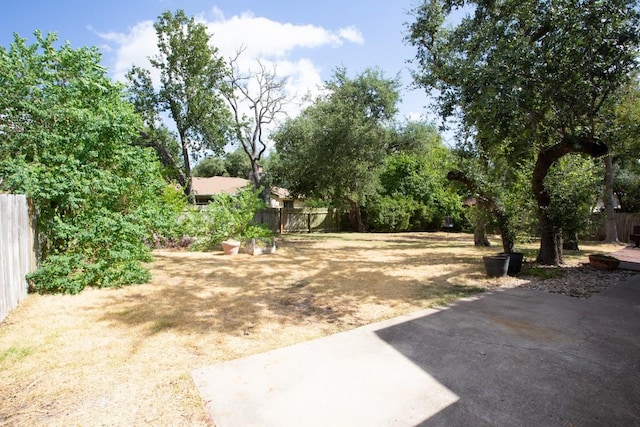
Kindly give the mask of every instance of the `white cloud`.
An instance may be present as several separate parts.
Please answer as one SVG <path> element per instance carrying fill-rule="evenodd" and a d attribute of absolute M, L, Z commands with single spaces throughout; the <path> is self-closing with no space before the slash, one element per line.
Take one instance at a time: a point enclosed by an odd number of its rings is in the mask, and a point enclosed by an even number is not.
<path fill-rule="evenodd" d="M 214 20 L 208 23 L 209 29 L 214 33 L 213 40 L 223 53 L 233 54 L 239 45 L 247 46 L 247 54 L 253 57 L 259 57 L 280 58 L 288 56 L 296 48 L 316 48 L 328 45 L 336 47 L 341 45 L 345 42 L 363 43 L 364 39 L 361 33 L 353 26 L 333 31 L 312 24 L 299 25 L 274 21 L 264 17 L 258 17 L 249 11 L 231 17 L 227 19 L 221 10 L 214 8 L 212 12 Z"/>
<path fill-rule="evenodd" d="M 209 20 L 203 15 L 198 16 L 197 20 L 205 24 L 213 35 L 212 41 L 223 57 L 227 58 L 234 55 L 241 47 L 245 48 L 242 58 L 244 64 L 252 63 L 257 59 L 272 61 L 277 64 L 291 62 L 290 58 L 294 50 L 304 51 L 328 46 L 338 47 L 346 43 L 363 43 L 364 39 L 359 30 L 353 26 L 339 29 L 334 31 L 310 24 L 305 25 L 277 22 L 264 17 L 259 17 L 248 11 L 227 19 L 219 8 L 213 8 L 209 15 L 213 18 Z M 104 52 L 111 52 L 115 54 L 112 71 L 115 78 L 121 80 L 132 64 L 148 67 L 148 57 L 157 54 L 155 29 L 152 21 L 144 21 L 136 24 L 125 33 L 97 33 L 105 42 Z M 319 66 L 311 63 L 311 59 L 307 58 L 294 61 L 300 67 L 294 70 L 290 63 L 285 66 L 278 65 L 278 69 L 290 71 L 292 75 L 308 73 L 313 74 L 308 76 L 302 75 L 295 77 L 295 81 L 315 83 L 319 81 Z"/>
<path fill-rule="evenodd" d="M 111 52 L 114 57 L 113 63 L 111 67 L 113 77 L 117 80 L 124 81 L 126 74 L 133 64 L 150 69 L 148 58 L 157 55 L 157 38 L 152 21 L 141 21 L 134 26 L 126 33 L 119 33 L 111 32 L 98 34 L 106 43 L 110 48 L 102 50 Z"/>
<path fill-rule="evenodd" d="M 348 41 L 359 44 L 364 44 L 364 38 L 360 31 L 354 26 L 349 27 L 345 28 L 339 30 L 338 33 L 342 38 Z"/>
<path fill-rule="evenodd" d="M 302 25 L 279 22 L 247 12 L 227 18 L 220 9 L 214 8 L 207 15 L 203 14 L 196 17 L 197 21 L 203 23 L 213 35 L 212 42 L 224 58 L 234 57 L 239 49 L 245 49 L 237 62 L 243 72 L 255 66 L 257 58 L 265 65 L 275 67 L 278 75 L 288 79 L 287 89 L 290 97 L 296 100 L 290 104 L 287 112 L 289 116 L 295 116 L 302 107 L 303 97 L 309 94 L 313 96 L 318 94 L 323 84 L 321 66 L 312 60 L 312 50 L 325 47 L 338 48 L 347 43 L 363 44 L 365 40 L 359 30 L 353 26 L 339 29 L 335 31 L 311 24 Z M 159 75 L 150 65 L 148 58 L 157 54 L 157 38 L 152 21 L 144 21 L 136 24 L 124 33 L 97 33 L 105 43 L 103 51 L 113 58 L 110 68 L 115 79 L 124 81 L 126 74 L 133 64 L 149 69 L 155 82 L 159 82 Z"/>

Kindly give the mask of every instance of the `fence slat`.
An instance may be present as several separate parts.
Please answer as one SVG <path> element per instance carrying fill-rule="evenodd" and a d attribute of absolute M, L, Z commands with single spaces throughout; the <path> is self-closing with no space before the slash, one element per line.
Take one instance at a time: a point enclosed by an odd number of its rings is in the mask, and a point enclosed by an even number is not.
<path fill-rule="evenodd" d="M 255 220 L 258 223 L 267 225 L 273 231 L 279 233 L 301 233 L 324 232 L 336 232 L 341 231 L 341 223 L 342 211 L 330 208 L 269 208 L 257 213 Z"/>
<path fill-rule="evenodd" d="M 20 302 L 27 297 L 28 287 L 25 276 L 32 270 L 35 258 L 33 252 L 33 237 L 28 205 L 26 196 L 20 195 L 0 194 L 0 322 L 2 322 L 11 310 L 17 307 Z"/>
<path fill-rule="evenodd" d="M 616 228 L 619 241 L 626 243 L 630 242 L 629 237 L 632 232 L 633 226 L 640 226 L 640 213 L 631 213 L 615 212 Z M 586 234 L 587 238 L 599 241 L 605 239 L 604 217 L 603 213 L 593 214 L 591 218 L 591 228 Z"/>

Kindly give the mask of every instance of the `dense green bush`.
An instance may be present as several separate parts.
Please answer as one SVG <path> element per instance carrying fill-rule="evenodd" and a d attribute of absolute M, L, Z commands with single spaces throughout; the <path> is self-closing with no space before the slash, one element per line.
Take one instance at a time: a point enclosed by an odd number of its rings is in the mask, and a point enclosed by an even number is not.
<path fill-rule="evenodd" d="M 201 208 L 193 208 L 183 219 L 183 223 L 186 233 L 195 239 L 191 246 L 195 250 L 212 250 L 218 247 L 222 241 L 229 239 L 244 241 L 255 238 L 260 239 L 265 239 L 272 236 L 272 231 L 262 225 L 253 223 L 255 214 L 266 206 L 259 196 L 260 192 L 247 186 L 233 195 L 222 193 L 213 197 L 209 204 Z"/>
<path fill-rule="evenodd" d="M 411 199 L 400 197 L 383 196 L 377 198 L 369 203 L 364 210 L 365 223 L 369 231 L 380 232 L 395 232 L 406 231 L 409 229 L 409 225 L 414 203 Z"/>
<path fill-rule="evenodd" d="M 428 147 L 426 154 L 402 153 L 395 154 L 386 158 L 385 167 L 380 176 L 382 196 L 367 204 L 367 210 L 371 213 L 376 213 L 367 217 L 375 222 L 366 224 L 371 229 L 392 228 L 396 231 L 436 231 L 440 229 L 446 216 L 453 218 L 458 224 L 462 213 L 461 198 L 450 186 L 446 178 L 449 162 L 448 157 L 450 152 L 441 146 Z M 408 215 L 408 225 L 395 219 Z M 380 211 L 385 207 L 393 210 L 386 214 Z M 405 209 L 404 214 L 394 211 L 399 209 Z M 387 222 L 386 227 L 381 224 Z"/>
<path fill-rule="evenodd" d="M 369 231 L 382 232 L 423 231 L 437 231 L 441 229 L 445 216 L 443 210 L 436 206 L 428 205 L 415 200 L 413 198 L 397 194 L 392 196 L 381 196 L 371 200 L 367 204 L 364 210 L 364 221 Z"/>
<path fill-rule="evenodd" d="M 100 56 L 96 49 L 82 48 L 74 51 L 67 43 L 58 49 L 54 48 L 55 36 L 42 37 L 38 32 L 36 45 L 28 46 L 25 40 L 17 37 L 8 51 L 0 46 L 0 190 L 26 194 L 32 201 L 37 218 L 41 257 L 39 269 L 28 276 L 34 291 L 77 293 L 87 286 L 108 287 L 120 286 L 148 281 L 149 275 L 141 263 L 150 260 L 150 252 L 145 243 L 175 221 L 175 213 L 161 202 L 166 185 L 161 176 L 160 166 L 153 153 L 131 144 L 142 125 L 132 106 L 124 101 L 122 87 L 109 79 L 100 63 Z"/>

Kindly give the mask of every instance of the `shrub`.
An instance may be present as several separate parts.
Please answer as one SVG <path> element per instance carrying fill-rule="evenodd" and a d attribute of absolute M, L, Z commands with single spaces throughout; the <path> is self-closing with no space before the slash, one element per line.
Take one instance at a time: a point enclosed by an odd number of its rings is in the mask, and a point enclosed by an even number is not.
<path fill-rule="evenodd" d="M 248 186 L 233 195 L 223 193 L 213 197 L 209 204 L 199 209 L 194 207 L 184 219 L 185 232 L 195 239 L 191 246 L 195 250 L 213 250 L 223 241 L 229 239 L 244 241 L 254 238 L 262 239 L 271 237 L 273 233 L 264 226 L 253 223 L 253 219 L 258 211 L 265 208 L 265 204 L 259 197 L 260 191 L 254 190 Z"/>
<path fill-rule="evenodd" d="M 29 45 L 17 35 L 9 48 L 0 47 L 0 158 L 0 191 L 25 194 L 30 198 L 38 220 L 40 268 L 28 276 L 33 291 L 79 293 L 85 286 L 112 287 L 148 281 L 149 275 L 141 263 L 150 260 L 149 248 L 145 243 L 175 220 L 172 212 L 162 203 L 163 181 L 159 162 L 151 150 L 132 145 L 142 127 L 142 121 L 132 105 L 126 101 L 122 86 L 109 78 L 96 48 L 72 49 L 68 42 L 58 47 L 54 35 L 44 37 L 36 31 L 36 44 Z"/>
<path fill-rule="evenodd" d="M 411 216 L 413 209 L 413 200 L 403 197 L 382 196 L 367 204 L 365 211 L 365 219 L 367 227 L 370 231 L 381 232 L 396 232 L 408 230 Z"/>

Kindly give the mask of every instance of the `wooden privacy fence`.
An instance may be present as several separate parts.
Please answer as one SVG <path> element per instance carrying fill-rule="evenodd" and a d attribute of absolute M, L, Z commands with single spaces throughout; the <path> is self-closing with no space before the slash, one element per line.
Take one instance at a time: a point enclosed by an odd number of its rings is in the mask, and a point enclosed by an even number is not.
<path fill-rule="evenodd" d="M 18 305 L 27 295 L 28 287 L 25 277 L 35 266 L 35 260 L 32 227 L 27 198 L 23 195 L 0 194 L 0 323 L 4 320 L 8 313 Z"/>
<path fill-rule="evenodd" d="M 616 213 L 616 224 L 618 236 L 619 240 L 623 242 L 629 243 L 631 234 L 634 226 L 640 226 L 640 213 Z"/>
<path fill-rule="evenodd" d="M 616 226 L 618 238 L 621 242 L 629 243 L 630 242 L 629 238 L 634 225 L 640 226 L 640 213 L 626 213 L 616 212 L 615 214 Z M 600 213 L 592 216 L 591 220 L 592 228 L 588 237 L 597 240 L 602 240 L 605 238 L 604 219 L 604 213 Z"/>
<path fill-rule="evenodd" d="M 341 230 L 343 212 L 337 209 L 329 208 L 319 209 L 315 208 L 269 208 L 257 213 L 255 219 L 257 223 L 264 224 L 268 226 L 271 230 L 277 233 L 290 233 L 303 232 L 307 233 L 318 232 L 336 232 Z"/>

